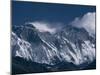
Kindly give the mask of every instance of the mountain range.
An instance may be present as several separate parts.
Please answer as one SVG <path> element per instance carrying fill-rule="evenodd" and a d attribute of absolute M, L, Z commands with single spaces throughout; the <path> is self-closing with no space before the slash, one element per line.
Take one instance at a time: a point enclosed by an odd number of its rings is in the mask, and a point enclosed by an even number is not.
<path fill-rule="evenodd" d="M 56 33 L 44 32 L 40 32 L 34 25 L 30 24 L 26 24 L 24 25 L 19 25 L 21 26 L 14 25 L 12 26 L 11 39 L 12 60 L 12 72 L 13 74 L 28 73 L 33 73 L 48 72 L 65 71 L 81 70 L 90 69 L 95 69 L 96 67 L 96 41 L 95 34 L 91 34 L 83 28 L 79 28 L 69 25 L 67 25 L 60 30 L 59 29 Z"/>

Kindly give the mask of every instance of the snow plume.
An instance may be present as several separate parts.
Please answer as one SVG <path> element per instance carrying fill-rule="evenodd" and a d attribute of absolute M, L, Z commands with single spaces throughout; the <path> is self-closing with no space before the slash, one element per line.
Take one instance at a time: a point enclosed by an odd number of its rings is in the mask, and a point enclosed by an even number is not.
<path fill-rule="evenodd" d="M 45 32 L 56 33 L 57 28 L 55 27 L 50 27 L 52 26 L 48 23 L 46 22 L 42 22 L 36 21 L 35 22 L 31 22 L 28 24 L 32 24 L 35 28 L 36 26 L 36 30 L 37 29 L 41 32 Z"/>
<path fill-rule="evenodd" d="M 82 28 L 82 27 L 86 29 L 89 33 L 94 34 L 95 34 L 95 27 L 96 23 L 94 22 L 96 22 L 95 18 L 96 14 L 95 12 L 90 12 L 86 13 L 83 17 L 80 18 L 80 17 L 75 18 L 75 20 L 71 22 L 71 26 L 72 25 L 76 27 Z"/>

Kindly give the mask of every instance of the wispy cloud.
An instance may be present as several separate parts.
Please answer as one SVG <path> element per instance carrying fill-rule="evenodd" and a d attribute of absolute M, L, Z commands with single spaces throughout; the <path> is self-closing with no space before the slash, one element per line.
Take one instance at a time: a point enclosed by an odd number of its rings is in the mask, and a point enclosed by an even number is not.
<path fill-rule="evenodd" d="M 95 34 L 95 21 L 96 23 L 95 18 L 95 14 L 96 16 L 95 12 L 90 12 L 86 13 L 83 17 L 80 18 L 80 17 L 75 18 L 75 20 L 71 22 L 71 25 L 81 28 L 82 27 L 86 29 L 89 33 Z"/>
<path fill-rule="evenodd" d="M 51 27 L 49 23 L 45 22 L 42 22 L 36 21 L 34 22 L 30 22 L 30 24 L 32 24 L 35 28 L 36 26 L 36 30 L 37 29 L 41 32 L 46 32 L 55 33 L 57 29 L 55 27 Z"/>

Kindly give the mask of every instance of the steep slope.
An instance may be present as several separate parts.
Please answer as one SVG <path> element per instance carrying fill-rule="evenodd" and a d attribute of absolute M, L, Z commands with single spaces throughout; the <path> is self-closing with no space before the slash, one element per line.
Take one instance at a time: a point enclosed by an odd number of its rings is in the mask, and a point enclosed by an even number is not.
<path fill-rule="evenodd" d="M 23 26 L 13 26 L 11 41 L 12 51 L 12 56 L 15 57 L 19 57 L 27 60 L 28 61 L 36 62 L 36 63 L 52 65 L 56 65 L 62 62 L 71 63 L 77 66 L 80 66 L 79 68 L 81 68 L 81 66 L 80 65 L 85 63 L 85 65 L 87 65 L 95 60 L 95 40 L 93 36 L 90 36 L 88 32 L 83 28 L 78 28 L 70 26 L 64 27 L 64 29 L 54 34 L 52 34 L 48 32 L 40 32 L 32 25 L 25 25 Z"/>
<path fill-rule="evenodd" d="M 67 26 L 64 30 L 63 28 L 63 32 L 62 30 L 61 32 L 56 34 L 56 36 L 58 39 L 57 46 L 61 48 L 61 50 L 60 48 L 62 54 L 65 58 L 65 60 L 69 61 L 77 65 L 87 62 L 88 62 L 88 63 L 93 61 L 95 58 L 95 39 L 91 36 L 89 34 L 84 28 L 79 28 L 81 29 L 70 26 Z M 58 44 L 59 43 L 61 44 Z"/>

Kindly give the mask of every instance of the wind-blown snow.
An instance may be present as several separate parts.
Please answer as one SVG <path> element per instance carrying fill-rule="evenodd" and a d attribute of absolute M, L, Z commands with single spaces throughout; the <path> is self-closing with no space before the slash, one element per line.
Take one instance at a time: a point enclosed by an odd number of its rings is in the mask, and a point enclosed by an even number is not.
<path fill-rule="evenodd" d="M 95 18 L 96 13 L 94 12 L 89 12 L 87 13 L 82 17 L 79 17 L 75 18 L 75 20 L 71 22 L 71 25 L 81 28 L 82 27 L 86 29 L 89 33 L 95 34 L 95 23 L 96 25 L 95 21 L 96 23 Z"/>
<path fill-rule="evenodd" d="M 56 32 L 56 28 L 53 28 L 49 26 L 49 23 L 45 22 L 40 22 L 36 21 L 28 24 L 31 24 L 37 28 L 35 29 L 37 29 L 41 32 L 46 32 L 55 33 Z"/>
<path fill-rule="evenodd" d="M 80 30 L 77 32 L 76 32 L 77 30 L 74 26 L 72 31 L 68 30 L 67 29 L 62 31 L 62 33 L 54 34 L 50 35 L 52 34 L 44 33 L 40 34 L 40 32 L 36 31 L 33 30 L 26 27 L 20 28 L 22 27 L 19 27 L 19 31 L 21 28 L 22 30 L 22 33 L 17 33 L 12 32 L 12 34 L 11 43 L 13 56 L 16 57 L 16 56 L 21 57 L 25 59 L 35 61 L 33 62 L 43 63 L 51 65 L 54 65 L 55 64 L 54 61 L 59 60 L 59 61 L 63 61 L 70 62 L 76 65 L 79 65 L 85 63 L 91 63 L 95 58 L 96 57 L 95 52 L 95 43 L 91 42 L 94 40 L 94 41 L 96 40 L 87 34 L 85 33 L 88 31 L 84 31 Z M 29 34 L 33 32 L 35 34 L 31 35 L 26 35 L 27 31 L 27 29 Z M 31 42 L 27 40 L 30 38 L 32 38 L 32 36 L 34 40 Z M 20 34 L 20 36 L 24 36 L 22 38 L 18 36 Z M 73 37 L 78 35 L 78 37 L 74 38 Z M 37 40 L 37 44 L 36 42 L 35 40 L 34 42 L 35 38 Z M 24 32 L 25 30 L 26 29 L 26 32 L 25 34 Z M 91 40 L 88 38 L 89 36 L 91 39 Z M 39 39 L 38 41 L 37 39 L 38 37 Z M 82 37 L 87 36 L 84 38 Z M 26 28 L 24 30 L 23 28 Z M 33 37 L 37 36 L 36 37 L 36 38 Z M 16 29 L 16 26 L 15 27 Z M 81 33 L 78 33 L 79 32 Z"/>

